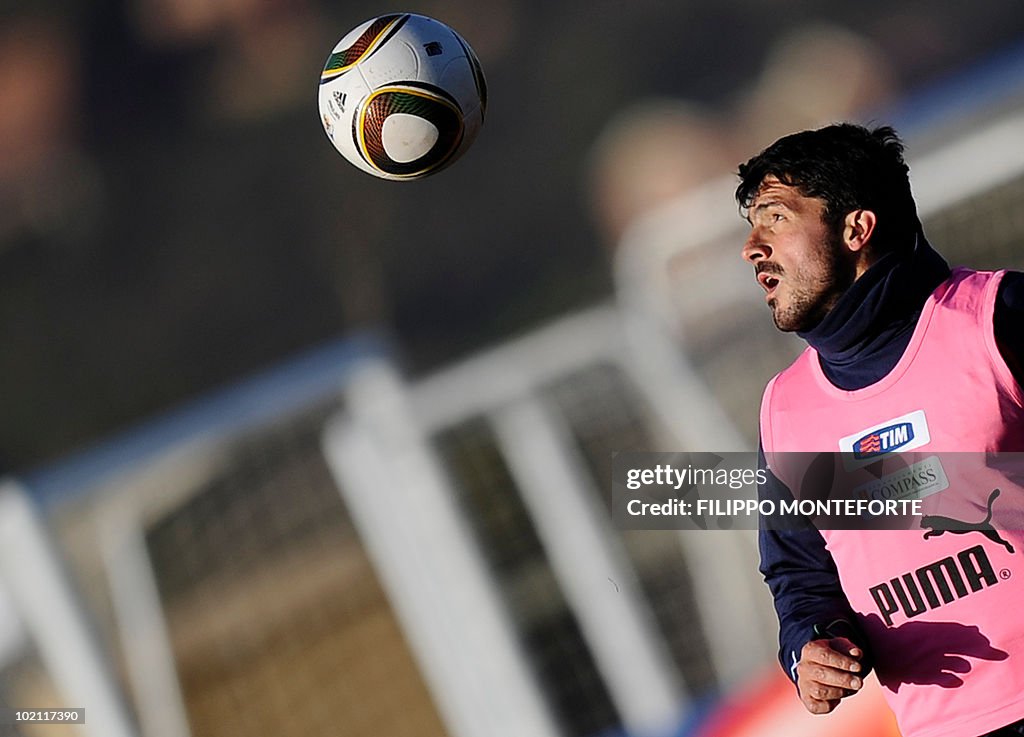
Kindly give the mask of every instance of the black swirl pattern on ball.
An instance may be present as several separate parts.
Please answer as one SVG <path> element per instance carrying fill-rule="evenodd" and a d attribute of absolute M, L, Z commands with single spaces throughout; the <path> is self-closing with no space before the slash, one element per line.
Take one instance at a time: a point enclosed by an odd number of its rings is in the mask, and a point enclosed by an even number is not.
<path fill-rule="evenodd" d="M 331 54 L 326 63 L 321 75 L 321 85 L 338 77 L 364 58 L 368 58 L 385 44 L 409 19 L 409 14 L 392 14 L 382 16 L 374 20 L 352 45 L 347 48 Z"/>
<path fill-rule="evenodd" d="M 361 142 L 358 130 L 354 131 L 357 148 L 370 165 L 390 175 L 405 177 L 423 176 L 443 166 L 457 150 L 462 140 L 464 128 L 462 115 L 455 101 L 441 89 L 425 85 L 402 87 L 391 87 L 379 90 L 372 95 L 357 119 L 361 124 Z M 385 119 L 394 113 L 403 113 L 423 118 L 431 122 L 438 130 L 438 139 L 427 153 L 412 162 L 397 162 L 389 157 L 384 147 L 382 134 Z"/>

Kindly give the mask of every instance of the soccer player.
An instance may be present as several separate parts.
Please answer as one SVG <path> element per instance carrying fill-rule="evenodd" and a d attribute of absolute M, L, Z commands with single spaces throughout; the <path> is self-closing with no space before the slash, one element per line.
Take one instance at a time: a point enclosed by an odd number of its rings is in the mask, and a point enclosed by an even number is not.
<path fill-rule="evenodd" d="M 752 228 L 741 253 L 753 267 L 778 330 L 797 332 L 810 346 L 766 387 L 761 408 L 761 463 L 769 468 L 762 496 L 791 497 L 799 482 L 769 461 L 777 454 L 792 451 L 846 452 L 857 442 L 874 454 L 903 448 L 984 453 L 1024 449 L 1024 274 L 951 269 L 925 240 L 912 195 L 901 142 L 893 128 L 840 124 L 783 137 L 740 167 L 736 196 Z M 808 711 L 826 714 L 862 687 L 864 677 L 873 667 L 905 737 L 970 737 L 1024 733 L 1024 531 L 987 531 L 993 505 L 1021 505 L 1021 489 L 1006 486 L 988 499 L 989 516 L 975 533 L 942 535 L 940 530 L 781 530 L 763 522 L 759 535 L 762 573 L 773 595 L 780 623 L 780 660 Z"/>

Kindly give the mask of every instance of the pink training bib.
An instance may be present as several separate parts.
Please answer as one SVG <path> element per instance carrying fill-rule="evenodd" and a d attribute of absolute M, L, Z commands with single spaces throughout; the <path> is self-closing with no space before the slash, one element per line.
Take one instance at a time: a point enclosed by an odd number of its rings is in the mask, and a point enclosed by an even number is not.
<path fill-rule="evenodd" d="M 761 437 L 769 467 L 796 495 L 807 495 L 807 484 L 789 451 L 843 452 L 834 474 L 863 477 L 865 494 L 901 488 L 901 479 L 913 477 L 926 514 L 913 529 L 823 530 L 822 534 L 837 565 L 843 589 L 870 640 L 879 679 L 904 737 L 974 737 L 1024 717 L 1024 478 L 992 461 L 989 452 L 1024 451 L 1024 396 L 996 347 L 992 319 L 1001 274 L 957 269 L 927 300 L 907 350 L 893 370 L 878 383 L 856 391 L 838 390 L 823 374 L 817 353 L 810 348 L 767 385 L 761 408 Z M 880 468 L 898 452 L 909 459 L 901 472 L 887 476 Z"/>

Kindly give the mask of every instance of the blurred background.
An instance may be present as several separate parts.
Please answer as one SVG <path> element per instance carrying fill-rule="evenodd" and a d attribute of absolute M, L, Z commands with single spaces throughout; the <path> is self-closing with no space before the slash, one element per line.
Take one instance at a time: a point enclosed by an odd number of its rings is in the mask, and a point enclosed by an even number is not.
<path fill-rule="evenodd" d="M 486 126 L 464 159 L 435 177 L 405 185 L 374 180 L 344 162 L 324 135 L 315 106 L 318 73 L 337 40 L 359 22 L 396 8 L 312 0 L 5 0 L 0 11 L 0 707 L 85 707 L 85 726 L 0 725 L 0 734 L 180 737 L 229 734 L 523 736 L 821 734 L 896 734 L 876 689 L 858 696 L 826 720 L 806 717 L 775 662 L 775 624 L 749 532 L 616 531 L 606 512 L 612 453 L 624 450 L 732 451 L 754 448 L 761 388 L 801 347 L 775 331 L 739 250 L 745 231 L 732 196 L 736 166 L 783 134 L 837 120 L 892 122 L 903 132 L 926 233 L 951 262 L 978 267 L 1024 267 L 1024 17 L 1017 3 L 936 1 L 647 3 L 411 2 L 401 8 L 447 21 L 474 46 L 488 78 Z"/>

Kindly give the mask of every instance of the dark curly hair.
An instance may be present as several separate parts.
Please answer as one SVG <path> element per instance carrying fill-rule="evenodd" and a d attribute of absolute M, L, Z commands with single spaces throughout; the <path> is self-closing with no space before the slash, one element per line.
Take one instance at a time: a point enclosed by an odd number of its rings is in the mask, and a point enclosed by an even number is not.
<path fill-rule="evenodd" d="M 739 167 L 740 182 L 736 191 L 736 199 L 743 209 L 749 208 L 765 178 L 772 175 L 785 185 L 795 187 L 802 195 L 822 199 L 825 205 L 823 220 L 837 232 L 846 215 L 853 210 L 864 209 L 873 211 L 878 216 L 872 246 L 882 252 L 911 248 L 921 227 L 909 180 L 909 168 L 903 158 L 904 146 L 895 130 L 887 125 L 870 129 L 847 122 L 783 137 Z"/>

